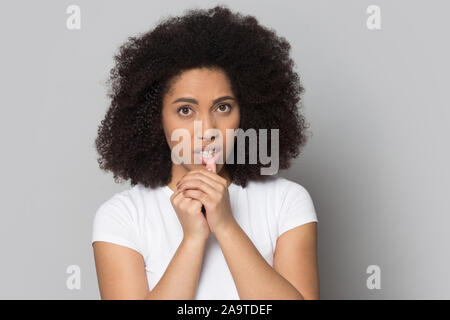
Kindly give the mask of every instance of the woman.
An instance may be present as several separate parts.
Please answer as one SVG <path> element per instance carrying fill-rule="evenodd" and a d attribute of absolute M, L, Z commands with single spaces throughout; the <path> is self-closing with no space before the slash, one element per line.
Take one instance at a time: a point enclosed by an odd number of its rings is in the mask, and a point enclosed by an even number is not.
<path fill-rule="evenodd" d="M 265 138 L 269 146 L 277 145 L 279 149 L 278 168 L 287 169 L 306 141 L 304 117 L 298 113 L 299 94 L 303 91 L 289 55 L 290 46 L 287 41 L 259 24 L 254 17 L 233 13 L 223 5 L 207 10 L 189 10 L 183 17 L 171 17 L 140 37 L 130 37 L 115 57 L 116 65 L 111 71 L 111 105 L 100 127 L 96 142 L 101 169 L 113 172 L 115 181 L 130 180 L 132 187 L 114 195 L 98 208 L 93 224 L 92 240 L 101 299 L 319 299 L 319 282 L 317 260 L 317 218 L 311 198 L 304 187 L 285 178 L 261 174 L 262 161 L 249 162 L 249 148 L 244 148 L 245 164 L 239 163 L 235 130 L 264 129 L 278 129 L 278 139 L 274 141 L 269 133 Z M 218 149 L 213 160 L 204 151 L 212 146 Z M 181 139 L 173 139 L 174 133 L 185 132 Z M 184 143 L 180 153 L 175 152 L 180 141 Z"/>

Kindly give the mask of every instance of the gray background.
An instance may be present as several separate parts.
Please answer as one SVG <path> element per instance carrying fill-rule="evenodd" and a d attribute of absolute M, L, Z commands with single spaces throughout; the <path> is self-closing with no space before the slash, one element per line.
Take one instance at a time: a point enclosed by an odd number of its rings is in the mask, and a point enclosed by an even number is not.
<path fill-rule="evenodd" d="M 218 3 L 226 4 L 230 9 L 253 15 L 264 25 L 272 28 L 290 41 L 294 60 L 306 91 L 303 96 L 303 111 L 310 125 L 311 137 L 303 153 L 288 170 L 279 174 L 305 186 L 312 196 L 319 220 L 319 268 L 322 299 L 450 299 L 450 278 L 449 191 L 449 78 L 450 70 L 448 33 L 450 4 L 446 1 L 331 1 L 54 1 L 3 1 L 0 15 L 1 55 L 1 193 L 2 204 L 0 230 L 1 255 L 0 299 L 99 299 L 99 295 L 92 249 L 90 242 L 93 216 L 99 205 L 115 193 L 127 188 L 129 184 L 114 184 L 112 174 L 103 173 L 98 167 L 93 142 L 108 105 L 104 83 L 113 64 L 113 55 L 127 37 L 151 29 L 165 15 L 180 15 L 189 7 L 209 8 Z M 66 29 L 66 7 L 75 3 L 81 7 L 81 30 Z M 371 3 L 381 7 L 381 30 L 371 31 L 366 26 L 366 9 Z M 73 264 L 81 267 L 81 290 L 68 290 L 66 268 Z M 377 264 L 381 269 L 381 289 L 368 290 L 366 267 Z"/>

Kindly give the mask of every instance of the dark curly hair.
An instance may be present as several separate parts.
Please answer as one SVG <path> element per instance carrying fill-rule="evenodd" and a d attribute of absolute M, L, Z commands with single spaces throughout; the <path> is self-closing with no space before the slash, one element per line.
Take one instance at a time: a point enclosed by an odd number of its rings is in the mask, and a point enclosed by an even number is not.
<path fill-rule="evenodd" d="M 240 128 L 245 131 L 249 129 L 268 129 L 268 150 L 270 150 L 270 129 L 279 129 L 279 169 L 290 168 L 290 160 L 298 156 L 307 139 L 305 119 L 298 111 L 298 103 L 303 90 L 298 75 L 293 69 L 294 63 L 289 55 L 290 45 L 285 38 L 277 36 L 274 30 L 262 27 L 254 17 L 232 12 L 223 5 L 209 9 L 189 9 L 180 17 L 169 16 L 153 29 L 136 37 L 128 37 L 128 41 L 119 48 L 119 52 L 114 57 L 115 65 L 111 70 L 107 82 L 111 87 L 108 93 L 111 103 L 104 119 L 99 126 L 95 146 L 100 156 L 97 160 L 102 170 L 113 172 L 115 182 L 131 179 L 131 185 L 141 184 L 151 188 L 167 185 L 171 179 L 171 151 L 166 141 L 161 122 L 162 98 L 169 90 L 172 80 L 186 70 L 203 67 L 222 69 L 229 79 L 240 108 Z M 262 163 L 248 164 L 248 148 L 246 148 L 245 164 L 236 164 L 236 143 L 234 164 L 225 163 L 226 169 L 235 184 L 246 187 L 248 180 L 262 180 L 269 176 L 259 174 Z"/>

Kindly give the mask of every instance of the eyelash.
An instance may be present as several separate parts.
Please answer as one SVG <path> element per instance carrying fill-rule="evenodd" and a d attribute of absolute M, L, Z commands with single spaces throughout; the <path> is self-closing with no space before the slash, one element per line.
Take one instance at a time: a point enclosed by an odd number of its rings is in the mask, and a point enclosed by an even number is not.
<path fill-rule="evenodd" d="M 187 115 L 184 115 L 180 113 L 181 110 L 185 108 L 191 108 L 187 105 L 182 105 L 184 106 L 179 107 L 177 111 L 177 113 L 178 113 L 184 117 L 186 117 L 190 115 L 191 114 Z M 230 107 L 229 108 L 228 112 L 231 111 L 232 107 L 230 104 L 226 103 L 224 104 L 222 104 L 218 106 L 218 108 L 225 105 L 226 106 Z M 222 113 L 227 113 L 227 111 L 223 111 L 225 112 L 219 112 Z"/>

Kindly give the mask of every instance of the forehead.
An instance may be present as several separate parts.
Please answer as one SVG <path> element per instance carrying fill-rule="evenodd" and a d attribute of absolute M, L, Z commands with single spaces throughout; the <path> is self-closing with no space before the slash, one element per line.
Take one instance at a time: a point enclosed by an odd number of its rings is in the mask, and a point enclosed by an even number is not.
<path fill-rule="evenodd" d="M 222 70 L 218 69 L 199 68 L 185 71 L 174 79 L 172 80 L 168 96 L 172 97 L 180 95 L 188 95 L 201 96 L 205 97 L 210 96 L 215 97 L 219 94 L 231 94 L 231 88 L 229 80 L 226 74 Z"/>

